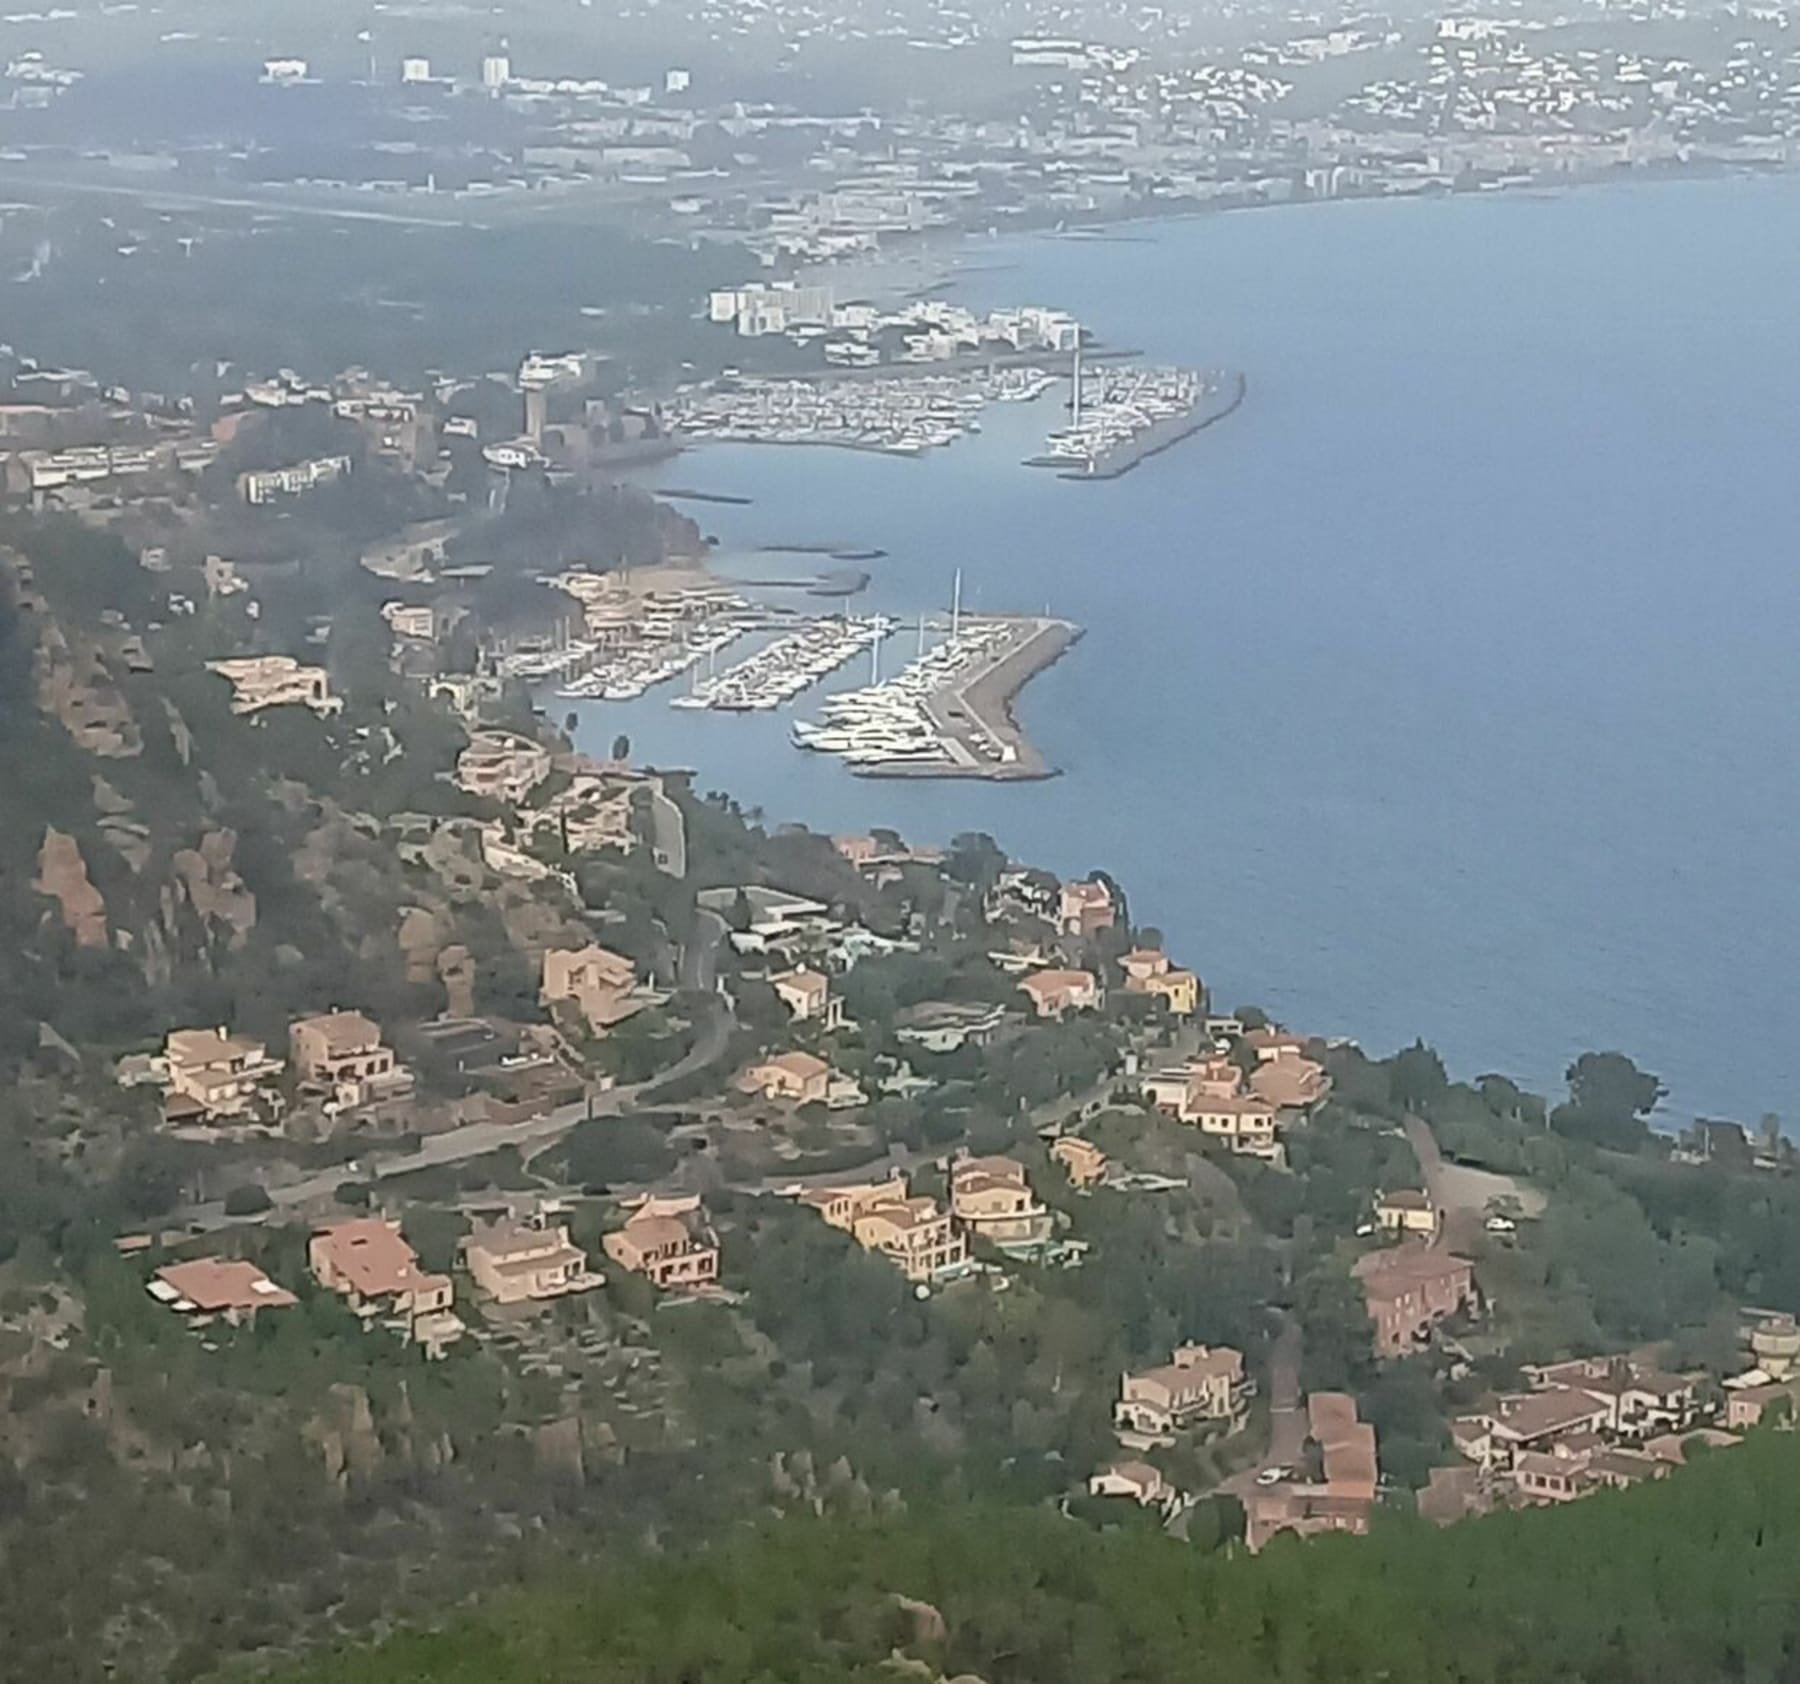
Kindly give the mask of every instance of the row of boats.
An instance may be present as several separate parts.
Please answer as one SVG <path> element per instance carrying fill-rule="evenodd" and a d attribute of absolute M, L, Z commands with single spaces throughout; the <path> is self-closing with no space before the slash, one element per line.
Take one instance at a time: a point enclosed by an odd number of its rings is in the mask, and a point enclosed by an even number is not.
<path fill-rule="evenodd" d="M 835 754 L 852 766 L 947 762 L 953 758 L 948 738 L 931 711 L 933 700 L 958 688 L 996 660 L 1016 635 L 1016 627 L 1008 621 L 963 620 L 942 643 L 923 653 L 892 679 L 828 698 L 821 704 L 817 721 L 794 723 L 791 739 L 802 748 Z M 1003 758 L 1003 745 L 993 744 L 991 758 Z"/>
<path fill-rule="evenodd" d="M 991 401 L 1030 401 L 1046 392 L 1057 378 L 1038 367 L 834 380 L 750 379 L 684 394 L 673 417 L 675 432 L 690 438 L 727 442 L 832 444 L 902 455 L 919 455 L 981 430 L 980 412 Z"/>
<path fill-rule="evenodd" d="M 1188 419 L 1198 407 L 1206 388 L 1206 378 L 1199 371 L 1169 367 L 1100 367 L 1077 376 L 1078 402 L 1072 406 L 1070 425 L 1049 434 L 1044 452 L 1027 465 L 1051 467 L 1078 473 L 1094 473 L 1106 466 L 1110 458 L 1140 442 L 1151 430 Z"/>
<path fill-rule="evenodd" d="M 608 655 L 556 691 L 563 699 L 623 701 L 636 700 L 655 686 L 697 669 L 758 628 L 760 621 L 753 617 L 727 616 L 686 628 L 679 642 L 642 643 Z"/>
<path fill-rule="evenodd" d="M 861 651 L 874 649 L 894 628 L 897 622 L 882 616 L 846 617 L 817 620 L 782 636 L 728 670 L 697 683 L 689 694 L 673 699 L 671 705 L 678 708 L 762 711 L 774 709 L 848 663 Z"/>

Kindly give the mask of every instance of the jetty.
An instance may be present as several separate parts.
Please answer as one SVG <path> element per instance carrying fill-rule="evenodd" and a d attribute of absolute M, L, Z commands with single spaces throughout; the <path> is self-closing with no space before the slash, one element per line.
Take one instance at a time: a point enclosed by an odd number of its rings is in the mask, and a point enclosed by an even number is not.
<path fill-rule="evenodd" d="M 921 654 L 895 678 L 828 699 L 817 722 L 795 724 L 792 735 L 800 747 L 839 755 L 858 777 L 977 778 L 992 781 L 1018 781 L 1050 777 L 1055 771 L 1021 731 L 1013 714 L 1013 701 L 1031 678 L 1055 661 L 1081 635 L 1078 626 L 1055 618 L 985 616 L 953 619 L 948 638 Z"/>

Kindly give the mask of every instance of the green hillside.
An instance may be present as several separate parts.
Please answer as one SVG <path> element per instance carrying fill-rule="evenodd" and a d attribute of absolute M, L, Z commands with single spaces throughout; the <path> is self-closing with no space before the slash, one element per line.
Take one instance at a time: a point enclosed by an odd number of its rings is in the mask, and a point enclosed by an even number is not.
<path fill-rule="evenodd" d="M 1259 1557 L 1205 1556 L 1152 1530 L 1093 1531 L 1045 1509 L 969 1508 L 882 1520 L 779 1522 L 703 1556 L 640 1565 L 555 1591 L 503 1595 L 433 1635 L 407 1636 L 288 1675 L 289 1684 L 810 1684 L 973 1675 L 991 1684 L 1099 1684 L 1186 1679 L 1389 1684 L 1597 1684 L 1800 1679 L 1800 1439 L 1772 1431 L 1654 1485 L 1556 1510 L 1505 1514 L 1440 1532 L 1399 1517 L 1366 1540 L 1279 1541 Z"/>

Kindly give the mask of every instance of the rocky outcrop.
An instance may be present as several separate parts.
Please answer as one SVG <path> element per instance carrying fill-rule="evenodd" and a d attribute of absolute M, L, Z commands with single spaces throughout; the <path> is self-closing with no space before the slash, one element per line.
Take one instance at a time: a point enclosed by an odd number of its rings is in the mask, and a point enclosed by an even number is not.
<path fill-rule="evenodd" d="M 423 906 L 411 906 L 402 911 L 396 939 L 403 957 L 407 982 L 414 985 L 427 984 L 438 979 L 438 959 L 448 939 L 439 916 Z"/>
<path fill-rule="evenodd" d="M 78 946 L 102 949 L 110 944 L 105 902 L 90 880 L 82 853 L 74 837 L 48 826 L 40 851 L 35 889 L 58 903 L 63 925 L 73 934 Z"/>
<path fill-rule="evenodd" d="M 46 622 L 41 632 L 37 654 L 37 691 L 39 707 L 59 720 L 79 748 L 105 758 L 128 758 L 142 754 L 142 740 L 136 720 L 94 646 L 67 638 L 54 622 Z"/>
<path fill-rule="evenodd" d="M 230 949 L 240 949 L 256 923 L 257 902 L 234 866 L 236 834 L 228 829 L 206 832 L 197 849 L 182 850 L 173 855 L 172 866 L 177 905 L 185 903 L 200 920 L 211 936 L 222 935 Z"/>
<path fill-rule="evenodd" d="M 369 1394 L 362 1387 L 340 1382 L 330 1385 L 328 1403 L 306 1424 L 305 1437 L 319 1451 L 327 1478 L 340 1489 L 346 1488 L 351 1478 L 366 1478 L 379 1468 L 385 1456 L 375 1426 Z"/>

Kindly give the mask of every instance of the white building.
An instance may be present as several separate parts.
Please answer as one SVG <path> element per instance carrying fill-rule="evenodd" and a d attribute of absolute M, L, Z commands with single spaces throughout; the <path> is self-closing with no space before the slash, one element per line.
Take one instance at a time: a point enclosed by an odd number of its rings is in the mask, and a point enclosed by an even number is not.
<path fill-rule="evenodd" d="M 419 84 L 431 81 L 431 71 L 430 60 L 424 57 L 411 56 L 401 59 L 400 77 L 402 84 Z"/>
<path fill-rule="evenodd" d="M 482 87 L 491 93 L 499 93 L 512 79 L 510 57 L 506 52 L 500 51 L 484 55 L 481 61 L 480 76 Z"/>

